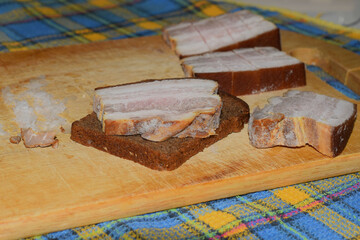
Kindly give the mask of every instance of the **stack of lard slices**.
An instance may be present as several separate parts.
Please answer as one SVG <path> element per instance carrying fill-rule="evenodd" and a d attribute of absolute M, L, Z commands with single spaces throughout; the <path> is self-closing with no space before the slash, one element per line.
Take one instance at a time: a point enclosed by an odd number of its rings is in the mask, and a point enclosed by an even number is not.
<path fill-rule="evenodd" d="M 252 13 L 246 10 L 245 10 L 225 14 L 215 17 L 209 18 L 194 22 L 183 22 L 172 26 L 166 27 L 163 31 L 163 37 L 168 44 L 180 57 L 184 57 L 196 55 L 214 51 L 228 50 L 240 47 L 269 46 L 280 48 L 280 42 L 279 33 L 276 25 L 266 20 L 261 16 Z M 265 37 L 261 38 L 262 34 Z"/>
<path fill-rule="evenodd" d="M 201 55 L 189 57 L 182 59 L 182 66 L 186 76 L 213 79 L 219 81 L 220 89 L 235 95 L 253 94 L 256 93 L 296 87 L 306 85 L 305 68 L 304 64 L 297 59 L 288 55 L 284 52 L 272 47 L 257 47 L 253 48 L 246 48 L 223 52 L 218 52 L 208 53 Z"/>
<path fill-rule="evenodd" d="M 269 99 L 269 103 L 261 109 L 256 108 L 250 116 L 248 132 L 251 144 L 258 148 L 266 148 L 280 145 L 291 147 L 299 147 L 308 144 L 323 154 L 332 157 L 339 155 L 345 147 L 352 132 L 357 113 L 357 108 L 356 104 L 343 100 L 322 95 L 312 92 L 291 90 L 287 92 L 281 97 L 274 97 Z"/>
<path fill-rule="evenodd" d="M 140 134 L 143 138 L 153 141 L 163 141 L 171 137 L 195 137 L 204 138 L 214 134 L 219 124 L 222 104 L 221 97 L 217 94 L 218 86 L 216 81 L 200 79 L 170 79 L 166 80 L 143 81 L 139 83 L 115 86 L 95 89 L 93 108 L 99 120 L 101 121 L 103 130 L 106 135 L 133 135 Z"/>

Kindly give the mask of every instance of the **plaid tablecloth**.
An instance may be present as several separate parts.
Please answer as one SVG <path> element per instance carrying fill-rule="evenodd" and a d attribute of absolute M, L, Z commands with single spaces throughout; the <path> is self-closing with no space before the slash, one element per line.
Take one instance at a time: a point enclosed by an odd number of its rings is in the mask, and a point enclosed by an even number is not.
<path fill-rule="evenodd" d="M 259 192 L 153 213 L 95 224 L 37 236 L 29 239 L 180 239 L 321 239 L 360 239 L 360 172 L 343 176 Z M 297 13 L 276 9 L 246 6 L 233 2 L 192 1 L 170 0 L 144 0 L 126 1 L 104 0 L 45 0 L 41 1 L 31 0 L 0 0 L 0 51 L 5 52 L 108 40 L 159 34 L 163 26 L 184 20 L 204 18 L 242 9 L 247 9 L 263 16 L 276 24 L 279 28 L 293 31 L 319 38 L 360 54 L 360 31 L 341 27 L 310 18 Z M 358 100 L 359 96 L 314 66 L 306 67 L 334 87 L 348 96 Z"/>

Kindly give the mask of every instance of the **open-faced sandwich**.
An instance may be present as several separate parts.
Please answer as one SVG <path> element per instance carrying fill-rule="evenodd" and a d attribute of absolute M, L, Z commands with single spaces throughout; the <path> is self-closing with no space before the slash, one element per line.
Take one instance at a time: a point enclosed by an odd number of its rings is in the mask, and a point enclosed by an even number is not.
<path fill-rule="evenodd" d="M 93 108 L 94 112 L 72 124 L 71 139 L 84 145 L 93 147 L 117 156 L 135 161 L 147 167 L 158 170 L 172 170 L 178 167 L 191 157 L 210 145 L 218 141 L 233 132 L 239 132 L 249 120 L 249 107 L 244 101 L 224 92 L 218 92 L 218 83 L 212 80 L 188 78 L 180 79 L 149 80 L 136 83 L 105 87 L 95 89 Z"/>

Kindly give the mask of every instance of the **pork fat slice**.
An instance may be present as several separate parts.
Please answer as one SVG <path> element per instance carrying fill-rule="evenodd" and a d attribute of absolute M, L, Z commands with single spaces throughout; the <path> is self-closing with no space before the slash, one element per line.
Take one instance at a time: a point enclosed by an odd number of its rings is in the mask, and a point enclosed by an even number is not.
<path fill-rule="evenodd" d="M 227 47 L 227 50 L 240 47 L 269 46 L 280 48 L 280 41 L 277 26 L 266 20 L 261 16 L 252 13 L 246 10 L 236 12 L 224 14 L 216 17 L 209 18 L 194 22 L 185 22 L 165 28 L 163 32 L 163 37 L 168 44 L 179 56 L 183 57 L 197 55 L 209 52 L 223 50 Z M 265 33 L 269 33 L 270 32 L 274 33 L 266 36 L 264 35 L 263 39 L 257 37 Z"/>
<path fill-rule="evenodd" d="M 252 71 L 268 68 L 279 67 L 301 63 L 298 59 L 297 59 L 288 55 L 284 52 L 272 47 L 257 47 L 253 48 L 246 48 L 223 52 L 219 52 L 209 53 L 198 56 L 189 57 L 182 60 L 182 63 L 185 68 L 186 75 L 191 75 L 191 72 L 199 73 L 222 72 Z"/>
<path fill-rule="evenodd" d="M 256 147 L 261 148 L 266 148 L 280 145 L 291 147 L 299 147 L 308 144 L 323 154 L 332 157 L 339 155 L 345 147 L 353 129 L 357 113 L 357 109 L 356 104 L 343 100 L 330 97 L 312 92 L 300 91 L 291 90 L 285 93 L 283 97 L 275 97 L 268 100 L 269 103 L 262 109 L 256 108 L 250 116 L 248 132 L 251 144 Z"/>
<path fill-rule="evenodd" d="M 182 67 L 187 77 L 195 77 L 211 79 L 219 81 L 220 89 L 228 92 L 234 95 L 243 95 L 295 87 L 306 85 L 305 72 L 305 65 L 297 59 L 273 47 L 256 47 L 254 48 L 246 48 L 231 50 L 233 51 L 207 53 L 202 55 L 189 57 L 182 59 Z"/>
<path fill-rule="evenodd" d="M 217 93 L 218 85 L 216 81 L 201 79 L 170 79 L 164 80 L 145 81 L 138 83 L 96 89 L 95 92 L 93 109 L 99 119 L 102 123 L 103 132 L 107 135 L 131 135 L 140 134 L 143 138 L 154 141 L 163 141 L 171 137 L 198 137 L 203 138 L 215 134 L 215 131 L 219 124 L 222 104 L 221 99 Z"/>

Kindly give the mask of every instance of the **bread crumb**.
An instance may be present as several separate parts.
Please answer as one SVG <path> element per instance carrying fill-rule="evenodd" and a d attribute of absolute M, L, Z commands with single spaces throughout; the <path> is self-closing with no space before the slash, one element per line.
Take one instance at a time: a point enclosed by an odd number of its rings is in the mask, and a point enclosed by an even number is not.
<path fill-rule="evenodd" d="M 19 144 L 21 141 L 21 137 L 19 136 L 11 136 L 9 140 L 11 143 L 15 144 Z"/>
<path fill-rule="evenodd" d="M 56 139 L 55 140 L 51 146 L 53 147 L 51 148 L 57 149 L 59 146 L 59 141 L 60 140 Z"/>

